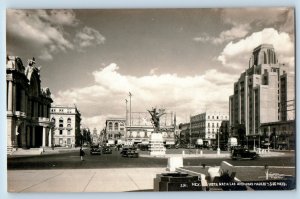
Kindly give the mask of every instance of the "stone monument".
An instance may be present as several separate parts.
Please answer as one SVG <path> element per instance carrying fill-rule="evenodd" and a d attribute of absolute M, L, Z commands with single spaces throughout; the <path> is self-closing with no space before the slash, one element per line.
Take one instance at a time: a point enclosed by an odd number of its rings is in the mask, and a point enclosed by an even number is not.
<path fill-rule="evenodd" d="M 159 109 L 157 112 L 156 108 L 152 108 L 152 110 L 150 111 L 148 110 L 151 116 L 151 120 L 154 128 L 154 132 L 150 135 L 150 140 L 149 142 L 150 146 L 149 148 L 150 152 L 150 156 L 161 156 L 165 155 L 165 152 L 166 150 L 163 143 L 163 137 L 161 132 L 160 131 L 160 124 L 159 120 L 161 116 L 165 114 L 165 110 L 163 109 Z"/>

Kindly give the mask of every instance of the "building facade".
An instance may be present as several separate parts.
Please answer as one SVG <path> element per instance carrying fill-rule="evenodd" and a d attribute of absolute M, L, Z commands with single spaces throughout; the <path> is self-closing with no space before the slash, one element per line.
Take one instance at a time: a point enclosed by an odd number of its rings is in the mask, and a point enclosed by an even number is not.
<path fill-rule="evenodd" d="M 75 105 L 72 106 L 54 105 L 51 108 L 51 121 L 55 124 L 54 137 L 54 142 L 55 146 L 73 147 L 82 145 L 81 144 L 82 138 L 80 126 L 81 120 L 81 115 L 79 111 Z"/>
<path fill-rule="evenodd" d="M 136 144 L 142 144 L 146 145 L 149 144 L 150 136 L 154 131 L 154 129 L 153 125 L 151 121 L 151 115 L 147 112 L 132 112 L 131 115 L 131 120 L 129 120 L 127 125 L 126 128 L 126 137 L 125 139 L 127 143 Z M 166 112 L 165 114 L 161 116 L 159 121 L 160 127 L 160 133 L 161 131 L 163 137 L 163 141 L 165 145 L 175 145 L 175 137 L 176 115 L 171 112 Z"/>
<path fill-rule="evenodd" d="M 122 144 L 125 142 L 125 131 L 126 133 L 125 124 L 126 120 L 123 118 L 108 118 L 106 121 L 105 135 L 105 139 L 106 141 L 109 145 Z"/>
<path fill-rule="evenodd" d="M 208 146 L 213 145 L 211 144 L 216 144 L 217 140 L 217 136 L 222 132 L 225 124 L 229 119 L 228 113 L 223 113 L 211 111 L 208 111 L 191 117 L 191 143 L 194 144 L 196 143 L 197 139 L 200 139 L 199 138 L 203 140 L 203 145 Z"/>
<path fill-rule="evenodd" d="M 253 52 L 249 62 L 249 68 L 242 73 L 238 81 L 234 83 L 234 94 L 229 97 L 230 126 L 234 134 L 236 134 L 238 129 L 236 127 L 239 125 L 243 125 L 245 130 L 245 136 L 247 137 L 247 141 L 252 143 L 252 141 L 257 143 L 258 138 L 262 133 L 261 125 L 263 124 L 284 121 L 294 120 L 295 115 L 294 108 L 295 89 L 294 84 L 294 75 L 290 74 L 286 65 L 279 63 L 273 46 L 269 44 L 262 44 L 253 50 Z"/>
<path fill-rule="evenodd" d="M 6 90 L 7 120 L 7 152 L 10 153 L 20 148 L 28 149 L 29 148 L 52 147 L 52 131 L 53 125 L 50 120 L 50 107 L 52 102 L 50 88 L 41 88 L 40 72 L 40 68 L 35 66 L 35 59 L 29 60 L 27 66 L 24 66 L 22 61 L 20 58 L 12 56 L 7 56 L 6 65 L 6 83 L 7 88 Z"/>

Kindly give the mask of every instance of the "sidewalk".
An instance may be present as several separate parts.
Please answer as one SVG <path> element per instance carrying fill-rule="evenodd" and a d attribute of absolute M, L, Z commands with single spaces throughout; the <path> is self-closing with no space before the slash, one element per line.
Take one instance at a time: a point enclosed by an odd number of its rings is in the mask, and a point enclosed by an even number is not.
<path fill-rule="evenodd" d="M 138 191 L 153 191 L 153 180 L 157 174 L 166 172 L 166 168 L 122 168 L 118 169 L 77 169 L 55 170 L 7 170 L 8 178 L 8 191 L 11 192 L 115 192 Z"/>
<path fill-rule="evenodd" d="M 162 156 L 156 156 L 154 157 L 161 158 L 177 157 L 190 158 L 230 158 L 231 154 L 228 152 L 223 152 L 218 155 L 215 151 L 215 153 L 205 153 L 201 154 L 197 153 L 183 154 L 185 155 L 179 154 L 166 154 Z M 289 155 L 281 152 L 267 152 L 265 153 L 259 153 L 259 156 L 262 157 L 271 157 L 282 156 Z M 150 158 L 155 156 L 151 156 L 148 154 L 140 154 L 140 157 L 146 157 Z"/>

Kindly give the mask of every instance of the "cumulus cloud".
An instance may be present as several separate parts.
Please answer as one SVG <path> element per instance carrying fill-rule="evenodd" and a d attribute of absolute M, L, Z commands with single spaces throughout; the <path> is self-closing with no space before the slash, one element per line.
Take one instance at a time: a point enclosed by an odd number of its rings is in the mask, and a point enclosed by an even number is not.
<path fill-rule="evenodd" d="M 150 75 L 154 75 L 158 69 L 157 66 L 156 68 L 152 68 L 149 73 Z"/>
<path fill-rule="evenodd" d="M 62 28 L 57 27 L 61 25 L 59 21 L 55 20 L 50 17 L 53 16 L 44 10 L 16 10 L 9 9 L 7 12 L 7 33 L 12 37 L 16 37 L 28 42 L 33 46 L 41 48 L 43 52 L 39 58 L 52 59 L 51 53 L 51 49 L 55 48 L 61 51 L 66 51 L 66 49 L 73 49 L 73 45 L 65 36 L 65 34 Z M 55 21 L 55 25 L 53 22 L 51 21 Z M 72 23 L 71 21 L 68 23 Z"/>
<path fill-rule="evenodd" d="M 75 36 L 74 41 L 81 49 L 87 47 L 95 45 L 103 44 L 105 41 L 105 37 L 101 35 L 98 31 L 90 27 L 85 26 L 82 30 L 77 32 Z"/>
<path fill-rule="evenodd" d="M 273 45 L 277 54 L 278 59 L 280 63 L 285 63 L 289 65 L 293 70 L 294 64 L 294 45 L 289 34 L 283 32 L 279 32 L 273 28 L 266 28 L 261 31 L 252 33 L 251 35 L 234 43 L 235 42 L 231 42 L 227 44 L 221 53 L 218 57 L 217 60 L 221 62 L 223 66 L 231 68 L 240 70 L 244 69 L 248 67 L 248 63 L 252 52 L 254 48 L 261 44 L 266 43 Z"/>
<path fill-rule="evenodd" d="M 231 26 L 231 28 L 223 31 L 216 37 L 208 35 L 207 33 L 202 34 L 198 37 L 193 38 L 194 41 L 204 43 L 209 42 L 213 44 L 220 44 L 232 41 L 233 43 L 235 39 L 239 39 L 244 37 L 248 35 L 251 31 L 264 28 L 262 27 L 273 27 L 281 32 L 288 33 L 292 40 L 294 40 L 294 9 L 285 7 L 281 8 L 267 8 L 262 10 L 261 8 L 257 9 L 257 8 L 230 9 L 215 9 L 216 12 L 218 12 L 224 24 Z"/>
<path fill-rule="evenodd" d="M 221 44 L 228 41 L 241 38 L 245 36 L 249 33 L 250 28 L 249 24 L 240 24 L 240 25 L 232 27 L 231 29 L 227 30 L 221 32 L 218 37 L 212 37 L 210 36 L 206 33 L 203 34 L 198 37 L 193 38 L 194 41 L 203 43 L 210 42 L 214 44 Z"/>
<path fill-rule="evenodd" d="M 56 104 L 76 103 L 84 117 L 83 123 L 88 127 L 100 129 L 104 127 L 106 118 L 114 116 L 125 117 L 125 112 L 126 108 L 125 99 L 129 99 L 128 92 L 132 92 L 132 111 L 138 111 L 142 112 L 152 107 L 160 107 L 165 108 L 170 111 L 176 112 L 178 122 L 185 122 L 186 116 L 190 114 L 196 114 L 205 111 L 205 107 L 221 112 L 228 111 L 228 97 L 231 95 L 233 82 L 237 77 L 222 73 L 216 70 L 207 70 L 203 75 L 187 76 L 181 77 L 176 74 L 166 74 L 156 75 L 136 76 L 124 75 L 119 72 L 119 67 L 115 62 L 92 73 L 93 74 L 95 85 L 70 89 L 58 92 L 54 100 Z"/>
<path fill-rule="evenodd" d="M 264 8 L 263 10 L 260 8 L 242 8 L 244 9 L 237 8 L 227 9 L 229 8 L 223 9 L 219 9 L 220 15 L 222 20 L 226 23 L 235 25 L 248 23 L 248 24 L 252 23 L 264 25 L 270 25 L 276 23 L 280 23 L 285 22 L 288 13 L 293 13 L 293 9 L 288 7 L 280 7 L 276 8 L 272 7 L 274 8 Z"/>
<path fill-rule="evenodd" d="M 77 32 L 74 39 L 71 38 L 70 32 L 67 32 L 65 27 L 71 28 L 79 28 L 80 21 L 76 17 L 75 12 L 71 10 L 31 10 L 9 9 L 7 11 L 7 36 L 14 39 L 19 39 L 27 43 L 38 56 L 40 59 L 47 60 L 52 60 L 55 53 L 64 52 L 75 49 L 80 50 L 89 46 L 102 44 L 105 39 L 98 31 L 90 27 L 84 27 L 81 31 Z"/>

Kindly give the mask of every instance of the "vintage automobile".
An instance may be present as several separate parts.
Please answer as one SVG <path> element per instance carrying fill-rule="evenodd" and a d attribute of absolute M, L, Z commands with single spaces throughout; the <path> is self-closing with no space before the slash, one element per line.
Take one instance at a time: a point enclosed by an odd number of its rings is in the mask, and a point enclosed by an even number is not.
<path fill-rule="evenodd" d="M 94 154 L 98 155 L 101 155 L 101 147 L 97 145 L 93 145 L 95 146 L 91 146 L 90 149 L 90 154 L 92 155 L 96 155 Z"/>
<path fill-rule="evenodd" d="M 104 148 L 103 146 L 102 153 L 105 154 L 112 154 L 112 149 L 110 147 L 106 146 Z"/>
<path fill-rule="evenodd" d="M 124 147 L 121 152 L 122 157 L 138 158 L 139 156 L 139 154 L 136 148 L 132 147 Z"/>
<path fill-rule="evenodd" d="M 235 148 L 237 149 L 233 149 L 231 154 L 231 158 L 234 160 L 247 159 L 251 159 L 253 160 L 258 158 L 259 156 L 256 152 L 252 152 L 247 149 L 243 148 Z"/>

